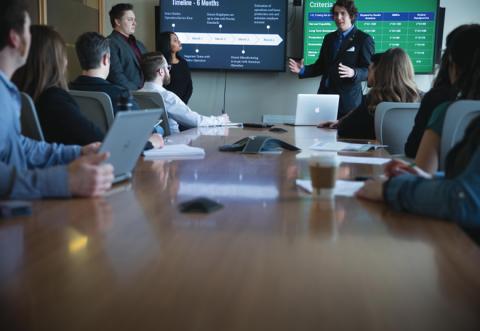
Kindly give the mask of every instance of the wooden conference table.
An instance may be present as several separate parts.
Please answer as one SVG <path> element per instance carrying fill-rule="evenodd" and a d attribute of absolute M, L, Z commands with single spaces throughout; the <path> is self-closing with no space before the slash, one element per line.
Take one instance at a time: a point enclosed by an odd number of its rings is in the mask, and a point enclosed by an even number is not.
<path fill-rule="evenodd" d="M 333 132 L 303 126 L 282 135 L 258 130 L 230 129 L 192 130 L 170 139 L 175 142 L 192 141 L 192 145 L 204 147 L 207 154 L 204 160 L 160 161 L 139 161 L 131 184 L 120 185 L 106 198 L 33 202 L 33 216 L 2 221 L 0 225 L 0 330 L 9 330 L 480 330 L 480 250 L 457 226 L 446 222 L 394 212 L 383 205 L 345 197 L 336 197 L 333 202 L 315 200 L 295 186 L 295 178 L 303 171 L 299 156 L 288 151 L 280 155 L 247 155 L 217 152 L 218 146 L 252 134 L 269 134 L 306 148 L 316 140 L 336 140 Z M 223 209 L 210 214 L 181 214 L 177 208 L 179 203 L 197 196 L 207 196 L 225 204 Z M 381 173 L 380 166 L 344 164 L 339 172 L 342 179 Z"/>

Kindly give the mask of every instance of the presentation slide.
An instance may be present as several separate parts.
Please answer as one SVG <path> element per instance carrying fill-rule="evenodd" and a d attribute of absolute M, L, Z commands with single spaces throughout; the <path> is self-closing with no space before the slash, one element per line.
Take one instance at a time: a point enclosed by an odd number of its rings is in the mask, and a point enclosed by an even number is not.
<path fill-rule="evenodd" d="M 285 71 L 286 51 L 285 44 L 286 34 L 287 0 L 190 0 L 161 0 L 159 8 L 160 31 L 175 31 L 183 45 L 182 55 L 188 62 L 191 69 L 235 70 L 242 71 L 250 70 L 255 71 Z"/>
<path fill-rule="evenodd" d="M 408 53 L 413 63 L 415 72 L 419 74 L 425 74 L 432 73 L 434 69 L 437 12 L 438 8 L 438 0 L 404 0 L 398 1 L 376 0 L 357 0 L 355 3 L 359 12 L 355 25 L 361 30 L 371 35 L 375 41 L 376 52 L 381 52 L 394 47 L 401 47 Z M 325 35 L 337 29 L 331 15 L 330 10 L 333 5 L 334 1 L 330 0 L 305 0 L 304 15 L 304 58 L 306 64 L 312 64 L 318 58 L 323 39 Z"/>

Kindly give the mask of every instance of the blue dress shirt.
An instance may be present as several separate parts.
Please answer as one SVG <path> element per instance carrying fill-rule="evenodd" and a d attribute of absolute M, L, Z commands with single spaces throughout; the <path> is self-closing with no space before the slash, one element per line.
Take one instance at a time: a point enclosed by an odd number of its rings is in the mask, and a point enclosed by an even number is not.
<path fill-rule="evenodd" d="M 384 184 L 384 196 L 387 203 L 395 209 L 399 211 L 405 211 L 423 215 L 447 219 L 451 220 L 466 228 L 480 228 L 480 147 L 478 147 L 468 166 L 462 174 L 452 179 L 448 179 L 441 177 L 437 177 L 433 179 L 427 179 L 411 175 L 404 175 L 392 178 Z"/>
<path fill-rule="evenodd" d="M 21 135 L 20 118 L 21 100 L 19 91 L 13 83 L 0 71 L 0 102 L 2 106 L 0 110 L 0 198 L 9 198 L 32 199 L 44 197 L 65 197 L 70 196 L 68 185 L 68 174 L 66 165 L 80 155 L 81 150 L 80 146 L 67 146 L 36 141 L 25 137 Z"/>

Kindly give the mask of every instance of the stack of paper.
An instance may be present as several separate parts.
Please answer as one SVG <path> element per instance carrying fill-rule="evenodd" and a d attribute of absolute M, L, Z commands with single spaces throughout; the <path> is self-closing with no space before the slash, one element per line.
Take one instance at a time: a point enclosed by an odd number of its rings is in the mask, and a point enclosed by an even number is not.
<path fill-rule="evenodd" d="M 375 165 L 382 165 L 389 162 L 391 159 L 387 158 L 367 157 L 361 157 L 345 156 L 341 155 L 338 157 L 340 161 L 340 162 L 345 163 L 366 164 Z"/>
<path fill-rule="evenodd" d="M 205 151 L 204 149 L 183 144 L 179 144 L 175 145 L 166 145 L 162 148 L 158 149 L 152 149 L 144 152 L 145 160 L 168 159 L 194 159 L 203 158 L 205 155 Z"/>
<path fill-rule="evenodd" d="M 243 127 L 243 123 L 237 122 L 230 122 L 226 123 L 220 124 L 216 124 L 201 126 L 204 127 Z"/>
<path fill-rule="evenodd" d="M 344 151 L 354 151 L 363 152 L 376 149 L 382 147 L 387 147 L 386 145 L 364 144 L 360 144 L 340 142 L 319 142 L 309 147 L 313 150 L 324 151 L 337 151 L 335 152 Z"/>
<path fill-rule="evenodd" d="M 353 197 L 356 191 L 357 191 L 362 187 L 364 183 L 360 181 L 361 182 L 353 181 L 337 180 L 336 185 L 334 191 L 334 195 L 339 196 Z M 311 180 L 305 180 L 297 179 L 296 182 L 297 185 L 311 194 L 312 190 Z"/>

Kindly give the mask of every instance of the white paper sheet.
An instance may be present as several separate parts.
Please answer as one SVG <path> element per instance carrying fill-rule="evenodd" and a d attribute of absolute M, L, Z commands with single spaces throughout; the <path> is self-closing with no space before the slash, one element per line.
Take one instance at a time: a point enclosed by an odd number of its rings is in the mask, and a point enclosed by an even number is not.
<path fill-rule="evenodd" d="M 205 151 L 204 149 L 183 144 L 178 144 L 174 145 L 166 145 L 162 148 L 158 149 L 152 149 L 144 152 L 145 160 L 168 159 L 188 159 L 195 158 L 193 159 L 202 158 L 205 156 Z"/>
<path fill-rule="evenodd" d="M 344 151 L 367 151 L 378 148 L 383 147 L 387 147 L 386 145 L 364 144 L 360 144 L 340 142 L 319 142 L 309 147 L 313 150 L 324 151 L 337 151 L 335 152 Z"/>
<path fill-rule="evenodd" d="M 336 186 L 334 190 L 334 195 L 339 196 L 353 197 L 355 192 L 359 190 L 363 186 L 364 182 L 352 181 L 336 180 Z M 310 193 L 312 192 L 311 180 L 307 180 L 297 179 L 296 182 L 297 186 L 298 186 Z"/>
<path fill-rule="evenodd" d="M 227 123 L 211 125 L 201 126 L 204 127 L 243 127 L 243 123 L 237 122 L 229 122 Z"/>
<path fill-rule="evenodd" d="M 378 165 L 382 165 L 390 161 L 391 159 L 386 158 L 368 157 L 355 157 L 339 155 L 338 157 L 340 161 L 340 162 L 347 163 L 365 164 Z"/>

